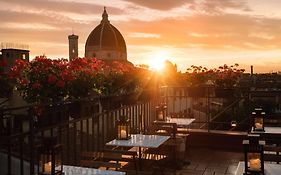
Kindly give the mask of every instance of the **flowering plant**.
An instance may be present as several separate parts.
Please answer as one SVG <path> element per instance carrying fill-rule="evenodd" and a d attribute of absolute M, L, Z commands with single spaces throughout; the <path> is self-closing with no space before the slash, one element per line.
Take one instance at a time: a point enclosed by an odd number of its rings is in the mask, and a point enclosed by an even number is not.
<path fill-rule="evenodd" d="M 57 100 L 66 96 L 67 92 L 67 86 L 69 86 L 68 81 L 72 79 L 72 77 L 67 67 L 67 60 L 63 59 L 53 60 L 45 57 L 45 56 L 36 57 L 33 61 L 27 62 L 20 60 L 16 60 L 14 65 L 11 69 L 10 76 L 16 79 L 16 88 L 20 91 L 23 98 L 29 102 L 39 101 L 48 101 Z"/>
<path fill-rule="evenodd" d="M 29 62 L 25 62 L 21 60 L 17 60 L 11 69 L 10 76 L 15 79 L 17 89 L 20 91 L 23 98 L 29 102 L 51 102 L 71 97 L 76 98 L 100 94 L 101 95 L 107 95 L 112 94 L 114 95 L 127 94 L 134 91 L 138 85 L 136 76 L 134 76 L 136 69 L 132 64 L 123 62 L 112 62 L 108 63 L 94 58 L 77 58 L 69 62 L 64 59 L 58 59 L 56 60 L 50 59 L 44 56 L 40 56 Z"/>
<path fill-rule="evenodd" d="M 188 81 L 191 86 L 196 87 L 200 86 L 205 85 L 208 80 L 212 77 L 212 70 L 209 70 L 205 67 L 200 66 L 196 66 L 192 65 L 191 68 L 188 68 L 186 74 L 187 81 Z"/>
<path fill-rule="evenodd" d="M 69 83 L 70 84 L 69 89 L 69 96 L 77 98 L 78 97 L 86 97 L 90 95 L 91 95 L 91 93 L 101 94 L 103 89 L 104 74 L 103 73 L 104 65 L 105 67 L 104 62 L 95 58 L 88 58 L 90 59 L 82 58 L 77 58 L 69 62 L 68 72 L 70 72 L 72 76 L 73 77 Z"/>
<path fill-rule="evenodd" d="M 216 87 L 225 88 L 233 88 L 236 84 L 238 80 L 238 79 L 245 70 L 246 69 L 239 69 L 239 64 L 236 63 L 236 64 L 229 66 L 225 65 L 221 66 L 217 69 L 213 69 L 214 77 L 214 83 Z"/>
<path fill-rule="evenodd" d="M 105 79 L 104 80 L 104 94 L 108 94 L 121 95 L 128 94 L 134 92 L 135 92 L 138 87 L 139 81 L 137 73 L 138 73 L 138 69 L 136 68 L 130 63 L 114 61 L 112 63 L 108 63 L 104 70 Z"/>

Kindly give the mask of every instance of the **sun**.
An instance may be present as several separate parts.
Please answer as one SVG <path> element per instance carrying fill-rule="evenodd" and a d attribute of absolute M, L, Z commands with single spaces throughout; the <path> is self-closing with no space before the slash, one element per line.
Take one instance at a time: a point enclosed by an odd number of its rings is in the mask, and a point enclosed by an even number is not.
<path fill-rule="evenodd" d="M 153 70 L 160 71 L 164 69 L 164 63 L 167 59 L 168 55 L 168 52 L 164 51 L 158 51 L 160 52 L 155 52 L 155 53 L 151 55 L 149 63 L 149 67 Z"/>

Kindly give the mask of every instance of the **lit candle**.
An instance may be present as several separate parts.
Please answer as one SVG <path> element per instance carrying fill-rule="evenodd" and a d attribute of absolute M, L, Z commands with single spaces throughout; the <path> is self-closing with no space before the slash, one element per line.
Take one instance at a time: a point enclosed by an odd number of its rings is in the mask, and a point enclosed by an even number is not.
<path fill-rule="evenodd" d="M 51 162 L 47 162 L 49 163 L 45 163 L 44 166 L 44 171 L 48 173 L 51 173 Z"/>
<path fill-rule="evenodd" d="M 258 129 L 262 129 L 262 124 L 257 122 L 256 124 L 255 122 L 255 127 Z"/>
<path fill-rule="evenodd" d="M 121 129 L 121 136 L 120 134 L 121 139 L 126 139 L 127 134 L 126 131 L 127 130 Z"/>
<path fill-rule="evenodd" d="M 261 164 L 260 159 L 250 159 L 250 168 L 255 170 L 259 170 L 261 168 Z"/>

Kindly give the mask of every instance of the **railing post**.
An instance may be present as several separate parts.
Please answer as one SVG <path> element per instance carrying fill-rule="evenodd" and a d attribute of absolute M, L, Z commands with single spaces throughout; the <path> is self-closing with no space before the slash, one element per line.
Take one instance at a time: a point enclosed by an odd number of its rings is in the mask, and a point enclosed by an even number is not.
<path fill-rule="evenodd" d="M 208 122 L 208 126 L 207 130 L 208 128 L 208 134 L 210 131 L 210 115 L 211 117 L 210 110 L 210 86 L 207 86 L 207 116 Z"/>
<path fill-rule="evenodd" d="M 7 141 L 8 157 L 8 163 L 7 167 L 8 165 L 8 170 L 7 174 L 10 175 L 12 175 L 11 169 L 12 171 L 11 158 L 12 152 L 11 137 L 11 128 L 12 130 L 11 126 L 11 122 L 10 119 L 7 119 L 7 137 L 8 135 L 7 139 L 8 137 Z"/>
<path fill-rule="evenodd" d="M 29 149 L 30 153 L 30 174 L 33 175 L 35 174 L 34 169 L 35 162 L 34 161 L 34 156 L 35 158 L 34 151 L 34 138 L 35 134 L 34 129 L 34 117 L 36 117 L 33 110 L 32 111 L 32 107 L 30 108 L 29 109 L 29 113 L 28 111 L 29 117 L 29 127 L 30 125 L 29 130 L 30 128 L 29 135 L 29 145 L 30 151 Z"/>

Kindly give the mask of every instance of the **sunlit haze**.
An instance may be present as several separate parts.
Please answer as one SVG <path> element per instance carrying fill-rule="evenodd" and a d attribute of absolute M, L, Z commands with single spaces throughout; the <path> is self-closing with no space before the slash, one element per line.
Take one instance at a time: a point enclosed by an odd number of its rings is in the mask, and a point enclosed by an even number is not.
<path fill-rule="evenodd" d="M 164 64 L 165 60 L 168 60 L 169 59 L 168 55 L 169 56 L 168 52 L 164 51 L 157 51 L 159 52 L 152 53 L 149 57 L 149 61 L 148 66 L 153 70 L 160 71 L 164 68 Z"/>
<path fill-rule="evenodd" d="M 254 65 L 254 72 L 272 72 L 281 71 L 281 0 L 275 0 L 102 0 L 27 0 L 0 0 L 0 42 L 7 42 L 29 44 L 31 58 L 44 54 L 51 58 L 68 58 L 68 41 L 67 36 L 73 32 L 79 36 L 79 56 L 84 58 L 85 43 L 89 33 L 100 23 L 104 5 L 106 6 L 110 22 L 122 33 L 127 45 L 128 60 L 135 64 L 147 64 L 154 69 L 161 69 L 162 61 L 167 59 L 178 65 L 178 69 L 184 72 L 192 65 L 201 65 L 209 68 L 213 68 L 223 64 L 231 65 L 238 62 L 241 68 L 245 68 L 249 73 L 250 65 Z"/>

